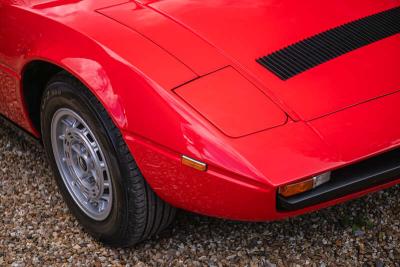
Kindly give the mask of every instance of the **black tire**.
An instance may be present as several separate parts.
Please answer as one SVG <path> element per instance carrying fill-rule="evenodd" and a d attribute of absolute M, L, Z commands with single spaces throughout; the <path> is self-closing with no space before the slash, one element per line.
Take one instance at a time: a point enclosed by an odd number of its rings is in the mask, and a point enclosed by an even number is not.
<path fill-rule="evenodd" d="M 44 146 L 58 186 L 70 210 L 87 231 L 98 240 L 108 245 L 122 247 L 131 246 L 157 234 L 171 224 L 175 216 L 176 209 L 163 201 L 154 193 L 145 180 L 137 166 L 119 130 L 115 125 L 101 104 L 83 84 L 66 72 L 61 72 L 53 77 L 47 86 L 43 95 L 41 109 L 41 129 Z M 67 108 L 72 110 L 82 117 L 92 130 L 105 152 L 105 157 L 110 167 L 113 187 L 113 199 L 111 211 L 107 218 L 102 221 L 93 220 L 83 212 L 70 195 L 60 175 L 52 148 L 50 132 L 53 115 L 61 108 Z"/>

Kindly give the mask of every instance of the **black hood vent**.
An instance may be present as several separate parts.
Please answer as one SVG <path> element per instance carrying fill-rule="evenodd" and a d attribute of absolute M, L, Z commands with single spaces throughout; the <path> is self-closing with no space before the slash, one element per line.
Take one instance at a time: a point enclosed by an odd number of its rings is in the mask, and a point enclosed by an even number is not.
<path fill-rule="evenodd" d="M 400 31 L 400 6 L 392 9 L 363 18 L 332 29 L 291 45 L 266 56 L 257 59 L 257 62 L 275 74 L 282 80 L 286 80 L 316 66 L 359 48 L 399 33 Z"/>

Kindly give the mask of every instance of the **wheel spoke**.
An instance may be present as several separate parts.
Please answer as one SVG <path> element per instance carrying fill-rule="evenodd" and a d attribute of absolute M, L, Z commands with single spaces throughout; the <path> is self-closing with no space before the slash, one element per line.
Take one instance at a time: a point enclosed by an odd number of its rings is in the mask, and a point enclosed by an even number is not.
<path fill-rule="evenodd" d="M 106 168 L 106 164 L 104 162 L 100 162 L 99 166 L 100 166 L 101 169 L 105 169 Z"/>
<path fill-rule="evenodd" d="M 82 153 L 81 149 L 80 149 L 79 145 L 74 145 L 71 147 L 74 152 L 78 155 L 81 155 Z"/>
<path fill-rule="evenodd" d="M 75 120 L 72 125 L 73 128 L 77 128 L 79 126 L 79 122 L 76 120 Z"/>
<path fill-rule="evenodd" d="M 70 118 L 65 118 L 60 121 L 66 126 L 69 127 L 73 127 L 74 121 L 72 122 L 68 119 Z"/>
<path fill-rule="evenodd" d="M 101 200 L 109 202 L 108 201 L 110 200 L 110 196 L 106 195 L 103 195 L 101 198 Z"/>

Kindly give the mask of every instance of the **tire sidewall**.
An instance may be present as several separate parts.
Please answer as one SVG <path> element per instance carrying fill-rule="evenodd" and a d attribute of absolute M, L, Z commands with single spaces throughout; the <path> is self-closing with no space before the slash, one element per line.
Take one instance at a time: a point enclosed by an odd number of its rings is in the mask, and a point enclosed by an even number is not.
<path fill-rule="evenodd" d="M 78 90 L 65 82 L 53 82 L 48 85 L 45 91 L 42 103 L 41 122 L 42 137 L 45 150 L 56 179 L 57 184 L 69 208 L 86 230 L 99 239 L 111 239 L 118 238 L 123 232 L 121 228 L 125 225 L 127 205 L 127 195 L 122 173 L 123 168 L 119 163 L 115 147 L 106 129 L 101 117 L 96 110 L 95 103 L 91 103 L 91 99 L 84 91 Z M 67 189 L 58 169 L 52 147 L 51 138 L 51 123 L 55 112 L 62 108 L 69 108 L 78 114 L 87 124 L 95 136 L 104 152 L 104 156 L 109 167 L 113 191 L 113 199 L 111 212 L 107 218 L 103 221 L 97 221 L 92 219 L 85 214 L 75 202 Z"/>

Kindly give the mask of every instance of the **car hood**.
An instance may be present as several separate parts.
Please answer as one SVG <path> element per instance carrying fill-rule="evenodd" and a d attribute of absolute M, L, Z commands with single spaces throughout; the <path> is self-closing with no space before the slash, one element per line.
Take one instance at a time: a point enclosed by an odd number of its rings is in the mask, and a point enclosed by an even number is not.
<path fill-rule="evenodd" d="M 392 93 L 400 89 L 400 77 L 397 66 L 400 59 L 400 34 L 394 34 L 362 46 L 325 61 L 294 76 L 284 80 L 260 64 L 256 60 L 288 46 L 331 29 L 399 6 L 398 1 L 388 0 L 340 0 L 336 1 L 258 0 L 204 0 L 200 1 L 186 0 L 165 0 L 161 1 L 140 1 L 106 9 L 100 12 L 142 33 L 182 61 L 200 75 L 202 75 L 227 65 L 233 66 L 279 104 L 294 118 L 310 120 Z"/>

